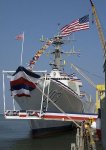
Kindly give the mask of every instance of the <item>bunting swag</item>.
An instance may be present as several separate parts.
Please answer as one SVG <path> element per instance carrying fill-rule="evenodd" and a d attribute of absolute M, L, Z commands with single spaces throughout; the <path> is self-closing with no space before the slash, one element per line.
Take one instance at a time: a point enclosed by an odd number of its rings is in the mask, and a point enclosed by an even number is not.
<path fill-rule="evenodd" d="M 32 61 L 31 59 L 28 65 L 28 68 L 32 70 L 32 69 L 34 65 L 37 61 L 39 58 L 43 53 L 53 42 L 53 40 L 51 39 L 49 40 L 47 40 L 44 46 L 41 46 L 43 47 L 39 50 L 37 52 L 33 58 L 32 57 Z"/>
<path fill-rule="evenodd" d="M 40 76 L 34 73 L 29 71 L 23 67 L 18 67 L 18 68 L 11 78 L 10 84 L 10 88 L 12 93 L 12 96 L 16 96 L 20 97 L 23 96 L 30 97 L 30 92 L 36 88 L 37 83 L 37 79 L 41 78 L 40 77 Z"/>

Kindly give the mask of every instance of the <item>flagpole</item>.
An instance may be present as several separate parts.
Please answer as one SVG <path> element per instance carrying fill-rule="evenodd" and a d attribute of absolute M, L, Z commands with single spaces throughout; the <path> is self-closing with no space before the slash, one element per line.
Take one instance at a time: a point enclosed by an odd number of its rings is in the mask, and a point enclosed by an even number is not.
<path fill-rule="evenodd" d="M 21 60 L 20 64 L 22 67 L 23 56 L 23 52 L 24 40 L 24 33 L 23 31 L 23 36 L 22 43 L 21 56 Z"/>

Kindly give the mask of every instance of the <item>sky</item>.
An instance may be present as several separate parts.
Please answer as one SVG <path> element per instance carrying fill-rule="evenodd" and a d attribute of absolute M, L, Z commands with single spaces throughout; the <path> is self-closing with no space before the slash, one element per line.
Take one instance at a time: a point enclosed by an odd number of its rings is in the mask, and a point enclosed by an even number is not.
<path fill-rule="evenodd" d="M 80 18 L 88 14 L 90 15 L 90 29 L 83 31 L 75 32 L 73 36 L 69 36 L 71 40 L 74 36 L 75 42 L 69 42 L 69 45 L 66 46 L 64 51 L 70 51 L 73 45 L 74 45 L 76 51 L 80 50 L 80 57 L 74 56 L 67 56 L 65 71 L 69 73 L 72 73 L 70 65 L 72 63 L 78 66 L 87 72 L 92 79 L 95 84 L 99 84 L 104 83 L 104 79 L 103 64 L 104 63 L 103 52 L 95 23 L 92 25 L 92 11 L 91 6 L 89 0 L 31 0 L 0 0 L 0 53 L 1 51 L 0 58 L 0 97 L 0 101 L 1 105 L 0 110 L 2 109 L 3 105 L 3 99 L 2 76 L 2 70 L 16 70 L 20 63 L 21 57 L 21 41 L 18 41 L 15 39 L 18 34 L 24 32 L 25 36 L 24 46 L 23 59 L 23 66 L 26 67 L 28 63 L 34 55 L 42 46 L 40 39 L 42 35 L 46 38 L 53 38 L 63 26 L 71 22 L 76 19 Z M 106 0 L 93 0 L 96 7 L 97 12 L 100 19 L 103 30 L 104 35 L 106 35 L 106 27 L 105 14 Z M 51 56 L 47 57 L 46 55 L 42 55 L 39 60 L 36 64 L 36 70 L 50 70 L 49 63 L 52 57 Z M 95 95 L 95 90 L 87 86 L 87 82 L 86 84 L 84 80 L 86 90 L 94 95 Z M 47 51 L 54 49 L 51 46 Z M 6 87 L 10 86 L 8 81 L 8 85 L 6 82 Z M 11 100 L 7 97 L 8 101 L 7 104 Z M 9 90 L 7 87 L 7 93 Z M 58 28 L 58 23 L 60 25 Z"/>

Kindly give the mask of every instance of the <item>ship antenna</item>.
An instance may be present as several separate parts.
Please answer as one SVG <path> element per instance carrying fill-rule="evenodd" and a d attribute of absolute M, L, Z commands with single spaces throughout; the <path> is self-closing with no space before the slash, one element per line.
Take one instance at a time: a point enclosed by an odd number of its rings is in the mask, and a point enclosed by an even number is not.
<path fill-rule="evenodd" d="M 60 23 L 58 23 L 58 34 L 57 34 L 59 37 L 60 33 Z"/>

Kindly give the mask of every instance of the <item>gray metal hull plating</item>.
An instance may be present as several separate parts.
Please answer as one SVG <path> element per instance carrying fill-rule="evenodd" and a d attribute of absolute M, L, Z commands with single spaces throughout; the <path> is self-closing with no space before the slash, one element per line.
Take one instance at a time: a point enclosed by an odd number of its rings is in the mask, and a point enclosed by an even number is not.
<path fill-rule="evenodd" d="M 83 112 L 83 104 L 81 100 L 80 99 L 77 94 L 76 94 L 70 89 L 64 85 L 55 81 L 51 81 L 49 91 L 49 95 L 48 95 L 47 95 L 48 91 L 48 87 L 47 85 L 44 92 L 45 94 L 43 98 L 42 112 L 43 114 L 43 111 L 60 112 L 62 111 L 62 113 L 79 113 Z M 40 86 L 38 84 L 37 88 L 32 91 L 31 92 L 31 97 L 16 97 L 15 95 L 15 99 L 23 111 L 24 110 L 40 110 L 41 108 L 42 94 L 42 90 Z M 61 121 L 57 121 L 35 120 L 30 120 L 30 125 L 32 129 L 42 129 L 58 127 L 66 126 L 71 124 L 71 122 Z M 47 96 L 50 98 L 48 100 Z"/>

